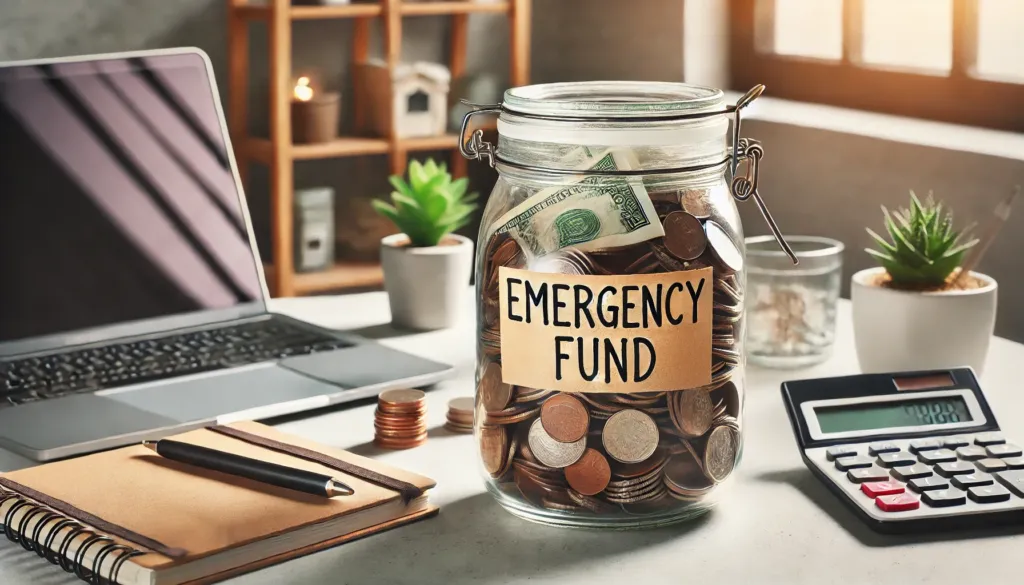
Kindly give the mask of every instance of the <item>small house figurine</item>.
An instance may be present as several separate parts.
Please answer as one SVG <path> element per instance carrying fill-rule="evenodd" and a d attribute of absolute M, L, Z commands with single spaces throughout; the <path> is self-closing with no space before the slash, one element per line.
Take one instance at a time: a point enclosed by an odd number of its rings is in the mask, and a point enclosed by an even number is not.
<path fill-rule="evenodd" d="M 357 122 L 360 132 L 390 137 L 405 138 L 436 136 L 444 134 L 447 120 L 450 77 L 449 69 L 441 65 L 423 62 L 398 65 L 392 71 L 382 62 L 372 61 L 357 66 L 356 90 L 364 92 L 363 103 L 367 104 L 367 117 Z"/>

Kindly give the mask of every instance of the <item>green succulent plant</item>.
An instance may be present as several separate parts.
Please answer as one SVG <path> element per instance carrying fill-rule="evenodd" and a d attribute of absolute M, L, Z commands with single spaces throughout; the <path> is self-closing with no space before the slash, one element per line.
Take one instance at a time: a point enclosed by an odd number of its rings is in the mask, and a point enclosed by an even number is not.
<path fill-rule="evenodd" d="M 389 180 L 394 189 L 390 196 L 391 202 L 376 199 L 371 203 L 376 211 L 393 222 L 397 228 L 409 237 L 412 246 L 419 247 L 435 246 L 447 235 L 468 223 L 471 215 L 476 208 L 477 193 L 467 193 L 468 181 L 465 177 L 453 181 L 444 164 L 437 165 L 432 159 L 423 164 L 414 160 L 408 166 L 408 182 L 400 175 L 392 175 Z"/>
<path fill-rule="evenodd" d="M 942 287 L 950 274 L 962 263 L 965 251 L 976 244 L 977 240 L 960 243 L 964 230 L 953 229 L 953 213 L 944 209 L 942 203 L 936 203 L 930 192 L 923 204 L 912 190 L 910 207 L 891 212 L 882 206 L 886 230 L 893 241 L 889 242 L 868 227 L 867 231 L 878 244 L 881 250 L 869 248 L 865 251 L 879 261 L 891 277 L 893 285 L 914 288 Z"/>

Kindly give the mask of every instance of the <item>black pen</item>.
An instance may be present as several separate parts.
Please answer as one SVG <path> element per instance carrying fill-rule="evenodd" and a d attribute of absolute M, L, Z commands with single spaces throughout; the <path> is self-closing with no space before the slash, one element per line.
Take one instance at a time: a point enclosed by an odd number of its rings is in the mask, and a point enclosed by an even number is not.
<path fill-rule="evenodd" d="M 142 444 L 162 457 L 171 460 L 292 490 L 328 498 L 351 495 L 355 493 L 351 487 L 326 475 L 280 465 L 178 441 L 164 439 L 159 441 L 144 441 Z"/>

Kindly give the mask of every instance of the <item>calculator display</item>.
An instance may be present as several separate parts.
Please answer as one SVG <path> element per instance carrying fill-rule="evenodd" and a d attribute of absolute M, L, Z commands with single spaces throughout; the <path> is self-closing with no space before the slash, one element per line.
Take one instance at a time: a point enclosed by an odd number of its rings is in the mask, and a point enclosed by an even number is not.
<path fill-rule="evenodd" d="M 962 422 L 972 420 L 963 397 L 957 396 L 943 396 L 935 398 L 866 404 L 831 406 L 815 408 L 815 413 L 822 433 L 834 433 L 888 428 L 911 427 Z"/>

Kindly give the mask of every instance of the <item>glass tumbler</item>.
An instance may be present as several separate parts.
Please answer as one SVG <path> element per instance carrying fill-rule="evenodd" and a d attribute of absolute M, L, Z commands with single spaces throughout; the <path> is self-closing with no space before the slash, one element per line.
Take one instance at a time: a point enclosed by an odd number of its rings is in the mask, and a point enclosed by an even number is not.
<path fill-rule="evenodd" d="M 824 361 L 830 357 L 835 337 L 837 306 L 841 283 L 843 243 L 832 239 L 810 236 L 786 236 L 800 262 L 796 265 L 781 251 L 771 235 L 746 238 L 747 262 L 747 351 L 750 362 L 761 366 L 784 369 L 805 367 Z"/>

